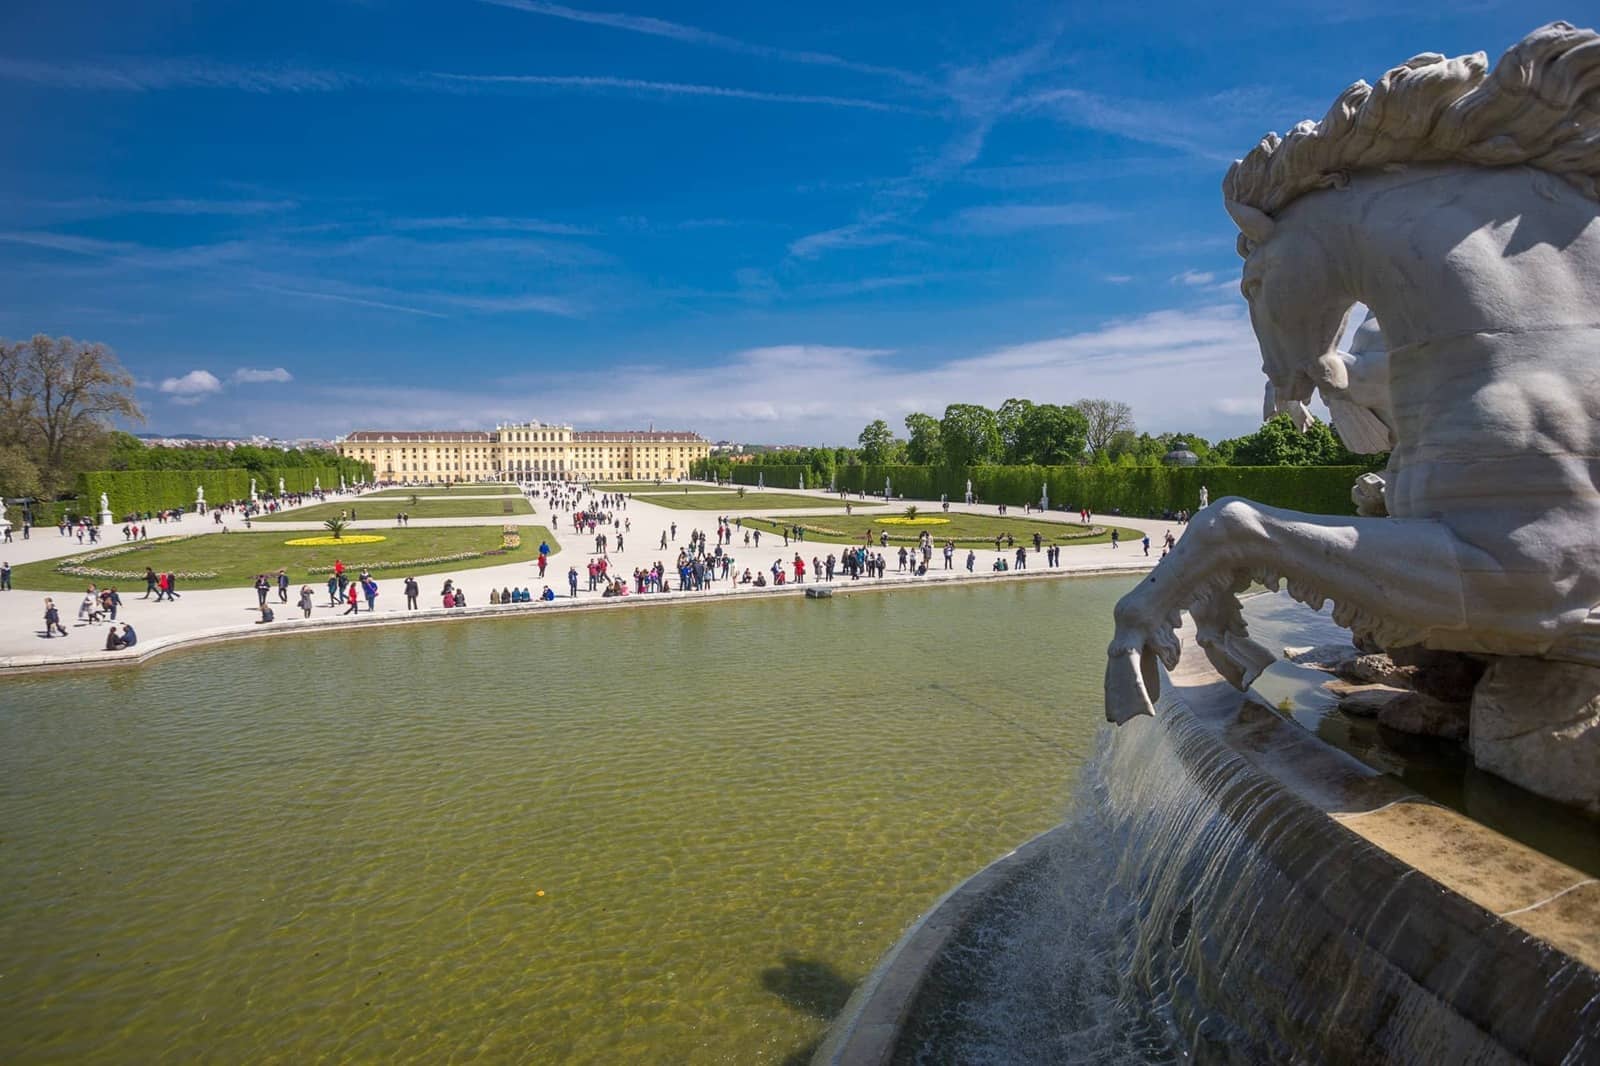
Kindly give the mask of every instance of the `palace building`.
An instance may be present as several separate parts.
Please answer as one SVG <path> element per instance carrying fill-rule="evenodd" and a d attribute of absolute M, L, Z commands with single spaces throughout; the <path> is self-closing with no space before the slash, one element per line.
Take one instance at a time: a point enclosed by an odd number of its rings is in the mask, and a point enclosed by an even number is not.
<path fill-rule="evenodd" d="M 711 442 L 694 433 L 645 431 L 576 431 L 570 426 L 530 422 L 497 426 L 493 431 L 355 431 L 337 442 L 338 451 L 345 457 L 372 463 L 378 481 L 401 482 L 456 482 L 564 479 L 576 480 L 673 479 L 688 476 L 693 461 L 708 457 Z"/>

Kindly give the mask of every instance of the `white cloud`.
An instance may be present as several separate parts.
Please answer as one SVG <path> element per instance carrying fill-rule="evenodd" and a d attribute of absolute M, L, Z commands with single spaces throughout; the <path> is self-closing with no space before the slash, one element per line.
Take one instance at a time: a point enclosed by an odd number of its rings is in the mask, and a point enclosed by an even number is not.
<path fill-rule="evenodd" d="M 911 410 L 939 414 L 951 402 L 972 402 L 994 407 L 1013 395 L 1054 403 L 1069 403 L 1088 395 L 1130 402 L 1141 430 L 1197 432 L 1211 438 L 1249 433 L 1258 422 L 1262 384 L 1259 351 L 1241 299 L 1213 305 L 1170 309 L 1106 322 L 1093 328 L 949 358 L 863 346 L 791 343 L 748 348 L 683 366 L 565 366 L 560 374 L 504 378 L 452 389 L 450 381 L 413 386 L 373 384 L 363 394 L 367 410 L 383 411 L 386 428 L 472 428 L 529 416 L 568 421 L 582 427 L 689 429 L 716 438 L 824 443 L 853 442 L 864 424 L 882 416 L 896 429 Z M 341 433 L 353 428 L 347 397 L 332 385 L 304 383 L 292 409 L 274 413 L 274 433 L 315 435 Z M 231 419 L 235 433 L 253 414 L 224 405 L 208 405 L 205 418 Z M 660 388 L 664 373 L 672 378 L 670 395 Z M 212 430 L 196 421 L 194 431 Z"/>
<path fill-rule="evenodd" d="M 285 383 L 293 380 L 292 375 L 285 368 L 277 367 L 268 369 L 239 368 L 232 373 L 232 382 L 245 384 L 254 383 Z"/>
<path fill-rule="evenodd" d="M 1175 275 L 1169 280 L 1173 283 L 1191 286 L 1203 286 L 1213 284 L 1216 280 L 1215 272 L 1205 271 L 1197 271 L 1190 269 Z"/>
<path fill-rule="evenodd" d="M 971 207 L 958 212 L 953 221 L 954 228 L 964 232 L 986 234 L 1008 234 L 1030 229 L 1066 226 L 1093 225 L 1115 220 L 1120 217 L 1119 213 L 1098 204 L 1003 204 Z"/>
<path fill-rule="evenodd" d="M 173 402 L 180 404 L 198 404 L 207 396 L 221 391 L 222 383 L 214 374 L 202 369 L 196 369 L 180 377 L 168 377 L 159 384 L 159 391 L 172 397 Z"/>

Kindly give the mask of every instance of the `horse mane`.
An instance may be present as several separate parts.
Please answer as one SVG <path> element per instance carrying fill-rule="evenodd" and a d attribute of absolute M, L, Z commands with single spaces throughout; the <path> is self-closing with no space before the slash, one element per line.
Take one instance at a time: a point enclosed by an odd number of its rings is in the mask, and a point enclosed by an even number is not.
<path fill-rule="evenodd" d="M 1450 59 L 1435 53 L 1424 53 L 1387 72 L 1374 87 L 1360 80 L 1341 93 L 1321 122 L 1303 120 L 1281 138 L 1273 132 L 1230 168 L 1223 182 L 1224 199 L 1273 215 L 1307 192 L 1343 184 L 1352 172 L 1409 164 L 1451 162 L 1490 167 L 1525 165 L 1560 176 L 1588 196 L 1600 201 L 1600 33 L 1555 21 L 1536 30 L 1509 49 L 1491 72 L 1483 52 Z"/>

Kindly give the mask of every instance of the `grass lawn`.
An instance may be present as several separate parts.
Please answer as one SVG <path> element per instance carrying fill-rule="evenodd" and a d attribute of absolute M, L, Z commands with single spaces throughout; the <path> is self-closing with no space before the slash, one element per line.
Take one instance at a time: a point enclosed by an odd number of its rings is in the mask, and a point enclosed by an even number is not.
<path fill-rule="evenodd" d="M 386 489 L 376 492 L 365 494 L 361 499 L 399 498 L 404 500 L 414 494 L 420 497 L 437 496 L 465 497 L 480 496 L 520 495 L 520 491 L 515 485 L 481 484 L 466 484 L 448 488 L 442 485 L 432 486 L 420 486 L 416 488 Z"/>
<path fill-rule="evenodd" d="M 421 499 L 413 506 L 407 498 L 396 499 L 343 501 L 310 506 L 252 519 L 256 523 L 321 521 L 354 510 L 359 521 L 386 521 L 392 524 L 395 514 L 402 511 L 414 518 L 484 517 L 524 515 L 534 513 L 527 499 L 520 497 L 503 499 L 479 497 L 443 500 Z"/>
<path fill-rule="evenodd" d="M 675 491 L 682 492 L 686 487 L 692 491 L 717 491 L 716 486 L 702 483 L 685 483 L 670 481 L 661 482 L 634 480 L 633 481 L 591 482 L 591 491 L 599 493 L 610 492 Z"/>
<path fill-rule="evenodd" d="M 881 532 L 888 531 L 891 544 L 917 544 L 923 530 L 927 530 L 937 546 L 952 538 L 960 548 L 994 548 L 995 535 L 1013 537 L 1016 545 L 1032 547 L 1034 531 L 1042 535 L 1044 544 L 1069 546 L 1108 543 L 1112 527 L 1098 524 L 1090 527 L 1054 522 L 1036 522 L 1016 518 L 953 513 L 947 516 L 937 512 L 921 514 L 916 525 L 883 525 L 880 518 L 898 515 L 890 512 L 875 514 L 818 517 L 814 516 L 763 518 L 743 517 L 743 528 L 780 533 L 783 529 L 798 524 L 805 528 L 808 541 L 861 544 L 870 529 L 876 545 Z M 1120 539 L 1126 544 L 1135 544 L 1144 536 L 1140 531 L 1120 526 Z M 948 517 L 947 524 L 934 524 L 933 519 Z"/>
<path fill-rule="evenodd" d="M 842 511 L 847 503 L 835 497 L 811 497 L 773 491 L 752 491 L 741 497 L 735 492 L 703 491 L 686 493 L 674 493 L 639 495 L 635 499 L 659 506 L 673 509 L 726 511 L 730 513 L 757 509 L 806 508 L 836 508 Z M 851 506 L 858 508 L 864 505 L 864 501 L 847 501 Z"/>
<path fill-rule="evenodd" d="M 476 552 L 500 551 L 501 531 L 497 526 L 398 529 L 381 531 L 386 539 L 379 543 L 321 547 L 290 547 L 284 541 L 315 534 L 289 531 L 212 533 L 176 543 L 143 542 L 135 550 L 82 565 L 134 577 L 77 576 L 59 573 L 55 568 L 69 560 L 48 560 L 14 567 L 12 580 L 17 588 L 80 592 L 90 583 L 116 585 L 126 601 L 128 592 L 144 593 L 143 568 L 180 573 L 211 572 L 218 576 L 207 578 L 179 577 L 178 590 L 249 587 L 259 572 L 274 576 L 279 567 L 287 567 L 294 595 L 302 584 L 324 587 L 328 573 L 311 574 L 310 567 L 331 566 L 337 558 L 357 573 L 362 566 Z M 448 573 L 520 561 L 535 563 L 541 539 L 559 551 L 557 539 L 543 526 L 522 525 L 522 546 L 497 554 L 390 569 L 373 569 L 380 582 L 438 573 Z M 95 552 L 120 546 L 112 542 L 95 547 Z"/>

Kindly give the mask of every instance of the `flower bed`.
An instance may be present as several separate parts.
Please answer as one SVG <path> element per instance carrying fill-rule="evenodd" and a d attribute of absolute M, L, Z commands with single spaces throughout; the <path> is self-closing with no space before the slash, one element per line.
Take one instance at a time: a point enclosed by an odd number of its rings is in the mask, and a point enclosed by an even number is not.
<path fill-rule="evenodd" d="M 153 547 L 170 545 L 197 538 L 206 534 L 187 534 L 125 543 L 62 559 L 52 568 L 57 572 L 65 575 L 106 580 L 141 580 L 144 576 L 143 571 L 119 571 L 84 565 L 88 563 L 115 557 Z M 206 571 L 171 571 L 179 579 L 210 579 L 218 576 L 216 572 Z"/>
<path fill-rule="evenodd" d="M 950 519 L 941 517 L 929 517 L 919 516 L 915 517 L 896 516 L 873 519 L 879 524 L 886 525 L 936 525 L 949 524 Z"/>
<path fill-rule="evenodd" d="M 330 535 L 292 539 L 284 542 L 287 546 L 308 547 L 320 547 L 378 543 L 386 540 L 387 536 L 372 534 L 352 534 L 336 538 Z"/>

